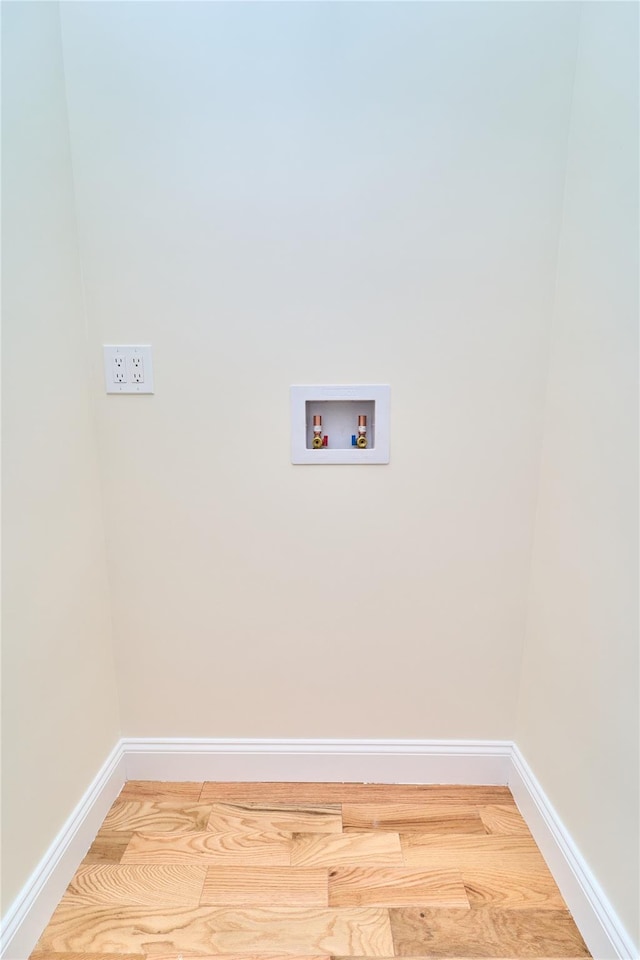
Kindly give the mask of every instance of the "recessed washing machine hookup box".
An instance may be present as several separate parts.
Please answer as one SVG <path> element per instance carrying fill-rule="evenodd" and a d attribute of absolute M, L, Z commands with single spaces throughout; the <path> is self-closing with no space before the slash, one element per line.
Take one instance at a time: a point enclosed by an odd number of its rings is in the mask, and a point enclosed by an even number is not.
<path fill-rule="evenodd" d="M 292 464 L 389 464 L 390 385 L 293 385 L 291 389 Z"/>

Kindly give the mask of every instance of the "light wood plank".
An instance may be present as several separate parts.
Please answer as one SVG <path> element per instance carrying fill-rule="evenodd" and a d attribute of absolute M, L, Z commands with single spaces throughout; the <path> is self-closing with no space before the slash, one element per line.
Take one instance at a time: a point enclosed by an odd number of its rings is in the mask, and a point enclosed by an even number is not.
<path fill-rule="evenodd" d="M 488 833 L 503 835 L 526 835 L 530 836 L 530 832 L 522 816 L 516 806 L 512 805 L 494 805 L 480 806 L 479 813 Z"/>
<path fill-rule="evenodd" d="M 195 958 L 199 960 L 333 960 L 329 955 L 317 956 L 302 955 L 298 953 L 276 954 L 254 953 L 213 954 L 205 955 L 200 952 L 184 951 L 177 953 L 157 953 L 153 951 L 147 953 L 144 959 L 151 958 L 155 960 L 191 960 Z M 117 955 L 113 960 L 121 960 L 121 956 Z M 68 955 L 72 960 L 76 955 Z M 53 953 L 52 960 L 58 956 Z M 137 956 L 135 960 L 141 960 Z"/>
<path fill-rule="evenodd" d="M 246 802 L 247 803 L 226 803 L 218 802 L 213 804 L 206 830 L 213 832 L 261 832 L 265 833 L 281 831 L 289 832 L 342 833 L 341 804 L 324 805 Z"/>
<path fill-rule="evenodd" d="M 508 786 L 481 786 L 425 784 L 311 783 L 264 782 L 260 783 L 240 782 L 205 782 L 200 797 L 200 802 L 227 800 L 237 802 L 257 801 L 294 803 L 299 802 L 320 803 L 424 801 L 466 803 L 473 805 L 512 803 L 513 798 Z"/>
<path fill-rule="evenodd" d="M 291 835 L 283 834 L 241 833 L 217 834 L 204 833 L 166 834 L 134 834 L 121 859 L 122 864 L 164 864 L 197 863 L 207 865 L 249 866 L 290 866 Z"/>
<path fill-rule="evenodd" d="M 462 877 L 467 895 L 472 906 L 492 906 L 512 909 L 516 908 L 563 909 L 565 905 L 559 890 L 549 871 L 516 871 L 497 866 L 490 870 L 474 868 L 462 871 Z"/>
<path fill-rule="evenodd" d="M 469 902 L 459 872 L 454 870 L 428 871 L 402 868 L 378 867 L 373 868 L 353 867 L 337 867 L 329 872 L 329 906 L 403 906 L 420 905 L 443 908 L 469 908 Z"/>
<path fill-rule="evenodd" d="M 403 860 L 398 833 L 361 833 L 353 832 L 348 834 L 337 835 L 325 834 L 295 834 L 291 846 L 291 864 L 295 866 L 334 865 L 346 864 L 363 865 L 403 865 Z"/>
<path fill-rule="evenodd" d="M 59 952 L 45 951 L 47 952 L 33 952 L 30 956 L 29 960 L 146 960 L 145 954 L 113 953 Z"/>
<path fill-rule="evenodd" d="M 116 911 L 102 907 L 74 907 L 63 901 L 54 914 L 41 942 L 40 950 L 146 953 L 183 953 L 187 951 L 204 954 L 257 953 L 265 952 L 306 955 L 340 954 L 370 956 L 389 956 L 394 952 L 388 911 L 374 908 L 325 909 L 321 908 L 220 908 L 202 907 L 192 910 L 177 908 L 170 910 L 125 907 Z"/>
<path fill-rule="evenodd" d="M 156 802 L 163 801 L 175 801 L 191 805 L 198 803 L 204 784 L 200 782 L 133 781 L 127 781 L 124 786 L 118 798 L 119 800 Z M 500 802 L 499 799 L 483 801 L 486 802 Z"/>
<path fill-rule="evenodd" d="M 328 954 L 324 956 L 304 957 L 296 953 L 295 957 L 289 953 L 246 953 L 204 954 L 181 950 L 180 953 L 146 953 L 146 957 L 155 960 L 191 960 L 195 958 L 199 960 L 333 960 Z M 51 954 L 51 960 L 55 960 L 57 954 Z M 69 954 L 72 960 L 75 954 Z M 141 959 L 136 956 L 136 960 Z"/>
<path fill-rule="evenodd" d="M 499 868 L 548 872 L 547 866 L 531 835 L 450 835 L 442 836 L 418 833 L 401 834 L 400 839 L 404 859 L 407 866 L 420 867 L 431 869 L 456 868 L 461 870 L 478 868 L 485 869 Z"/>
<path fill-rule="evenodd" d="M 319 868 L 233 867 L 208 867 L 200 902 L 201 905 L 302 906 L 328 906 L 328 870 Z"/>
<path fill-rule="evenodd" d="M 115 864 L 119 863 L 133 834 L 128 832 L 109 833 L 100 831 L 84 858 L 83 863 L 87 864 L 94 863 L 108 863 Z"/>
<path fill-rule="evenodd" d="M 163 952 L 157 953 L 153 950 L 145 955 L 145 959 L 150 958 L 154 960 L 191 960 L 195 958 L 199 960 L 232 960 L 333 960 L 329 955 L 317 956 L 304 955 L 297 953 L 276 954 L 270 953 L 237 953 L 213 954 L 205 955 L 200 952 L 184 951 L 169 953 Z M 68 955 L 72 960 L 77 955 Z M 54 960 L 57 955 L 51 955 Z M 120 954 L 116 960 L 121 960 Z"/>
<path fill-rule="evenodd" d="M 423 833 L 450 834 L 483 834 L 487 832 L 476 807 L 466 804 L 442 804 L 422 802 L 411 803 L 343 804 L 342 812 L 344 828 L 360 830 L 389 830 L 403 832 L 417 831 Z"/>
<path fill-rule="evenodd" d="M 450 959 L 453 955 L 474 958 L 537 958 L 548 956 L 557 959 L 590 956 L 568 910 L 505 910 L 494 908 L 473 908 L 469 910 L 437 910 L 425 908 L 402 908 L 389 910 L 395 947 L 395 956 L 400 957 L 415 956 Z"/>
<path fill-rule="evenodd" d="M 79 867 L 64 896 L 74 903 L 84 905 L 137 905 L 198 907 L 206 875 L 206 865 L 161 865 L 157 864 L 131 865 L 94 864 Z"/>
<path fill-rule="evenodd" d="M 104 821 L 102 829 L 107 832 L 118 832 L 122 831 L 143 833 L 156 832 L 166 832 L 183 833 L 187 831 L 205 831 L 211 811 L 211 804 L 186 804 L 175 801 L 163 801 L 157 802 L 116 800 Z"/>

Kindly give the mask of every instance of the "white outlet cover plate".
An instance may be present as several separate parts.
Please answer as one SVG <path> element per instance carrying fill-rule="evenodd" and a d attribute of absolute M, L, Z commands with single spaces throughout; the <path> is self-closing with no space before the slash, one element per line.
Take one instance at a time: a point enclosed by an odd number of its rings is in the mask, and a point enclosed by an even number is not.
<path fill-rule="evenodd" d="M 290 389 L 291 415 L 291 460 L 293 464 L 319 465 L 324 464 L 388 464 L 390 459 L 390 385 L 293 385 Z M 374 444 L 364 449 L 349 446 L 331 447 L 331 427 L 327 423 L 326 432 L 329 436 L 329 446 L 316 449 L 308 447 L 307 410 L 310 403 L 337 402 L 351 403 L 361 401 L 374 404 L 374 422 L 369 433 L 374 436 Z M 357 433 L 357 420 L 353 421 L 352 435 Z"/>
<path fill-rule="evenodd" d="M 151 345 L 104 345 L 104 366 L 106 390 L 107 394 L 154 394 L 154 389 L 152 354 Z M 125 362 L 125 382 L 117 382 L 115 378 L 115 358 L 122 355 Z M 134 368 L 132 362 L 134 358 L 141 358 L 143 381 L 138 383 L 134 379 Z"/>

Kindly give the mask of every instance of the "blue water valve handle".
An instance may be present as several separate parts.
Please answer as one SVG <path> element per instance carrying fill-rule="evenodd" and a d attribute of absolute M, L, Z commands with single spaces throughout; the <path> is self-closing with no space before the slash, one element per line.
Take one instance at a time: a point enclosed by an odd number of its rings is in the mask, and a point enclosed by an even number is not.
<path fill-rule="evenodd" d="M 352 446 L 356 446 L 356 435 L 352 435 L 351 442 L 352 442 Z"/>

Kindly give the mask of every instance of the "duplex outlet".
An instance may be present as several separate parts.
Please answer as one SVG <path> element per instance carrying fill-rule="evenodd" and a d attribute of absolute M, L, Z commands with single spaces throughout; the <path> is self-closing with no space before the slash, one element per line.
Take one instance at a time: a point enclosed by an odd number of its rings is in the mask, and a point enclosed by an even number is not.
<path fill-rule="evenodd" d="M 113 379 L 115 383 L 126 383 L 126 363 L 124 355 L 118 353 L 113 360 Z"/>
<path fill-rule="evenodd" d="M 144 383 L 144 368 L 142 356 L 138 354 L 134 354 L 131 358 L 132 379 L 133 383 Z"/>

